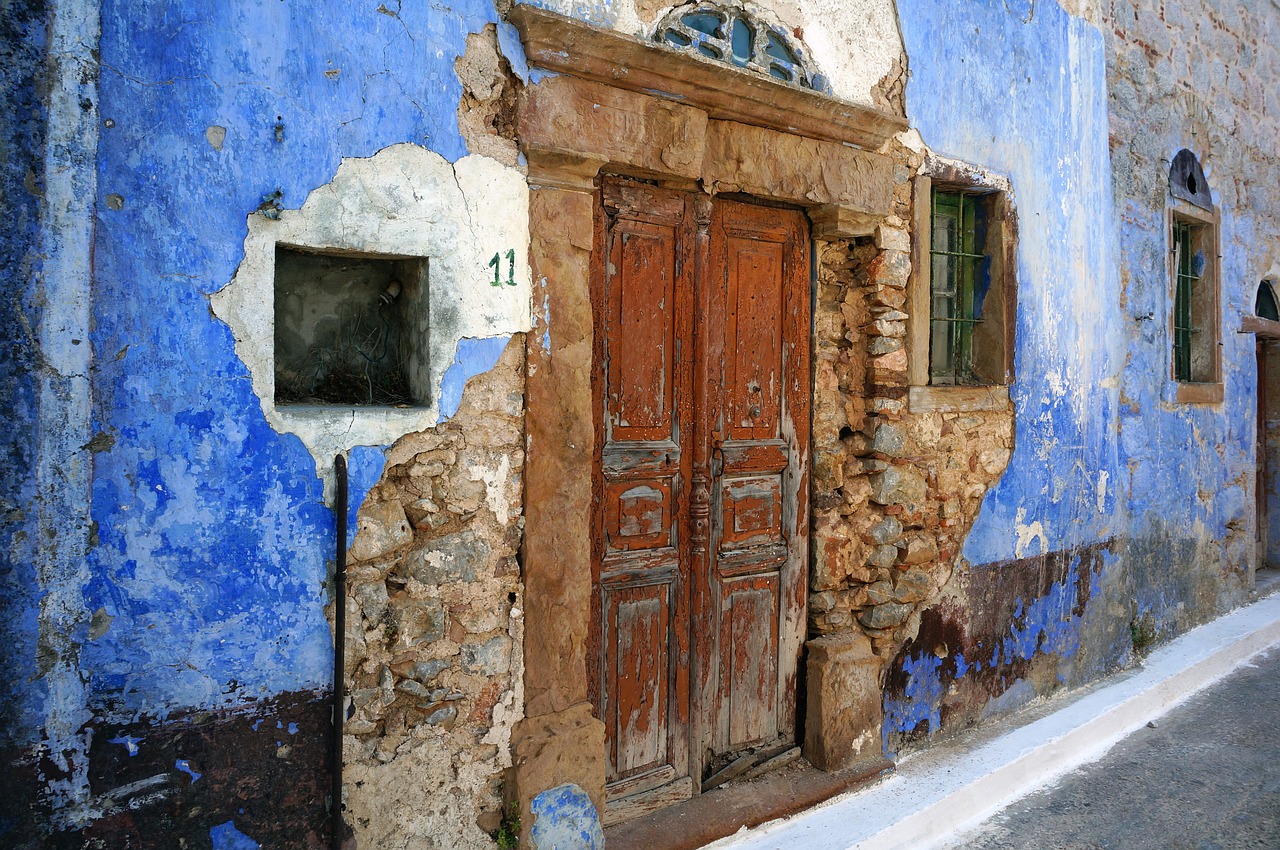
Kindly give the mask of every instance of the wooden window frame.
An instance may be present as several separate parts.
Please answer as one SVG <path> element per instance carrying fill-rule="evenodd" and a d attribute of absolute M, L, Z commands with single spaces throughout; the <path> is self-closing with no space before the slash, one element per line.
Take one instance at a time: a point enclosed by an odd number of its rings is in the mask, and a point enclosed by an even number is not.
<path fill-rule="evenodd" d="M 1166 380 L 1170 391 L 1166 397 L 1179 404 L 1220 404 L 1224 396 L 1221 367 L 1222 330 L 1220 252 L 1220 218 L 1217 210 L 1209 211 L 1171 196 L 1166 216 L 1165 231 L 1168 242 L 1167 272 L 1169 305 L 1167 327 L 1168 332 Z M 1205 266 L 1198 280 L 1202 288 L 1199 296 L 1193 296 L 1190 306 L 1194 312 L 1190 318 L 1192 326 L 1198 325 L 1199 339 L 1192 337 L 1189 342 L 1193 365 L 1198 347 L 1208 362 L 1207 374 L 1201 372 L 1202 380 L 1183 380 L 1178 378 L 1176 364 L 1177 317 L 1180 257 L 1175 232 L 1180 227 L 1190 227 L 1192 237 L 1205 255 Z"/>
<path fill-rule="evenodd" d="M 1008 386 L 1014 382 L 1013 362 L 1016 308 L 1016 221 L 1006 180 L 990 179 L 966 166 L 934 164 L 933 171 L 916 176 L 913 187 L 913 224 L 912 265 L 908 304 L 908 406 L 914 412 L 1006 409 L 1009 403 Z M 987 236 L 983 250 L 989 261 L 990 282 L 984 316 L 996 327 L 995 346 L 996 378 L 988 383 L 973 385 L 931 384 L 930 342 L 932 322 L 932 203 L 934 190 L 979 195 L 985 208 Z"/>

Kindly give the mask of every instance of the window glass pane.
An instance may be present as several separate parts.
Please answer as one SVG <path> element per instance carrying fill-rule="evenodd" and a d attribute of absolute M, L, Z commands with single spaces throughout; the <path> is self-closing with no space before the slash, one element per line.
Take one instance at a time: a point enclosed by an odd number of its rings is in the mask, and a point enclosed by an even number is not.
<path fill-rule="evenodd" d="M 744 66 L 751 60 L 753 53 L 753 33 L 747 23 L 740 18 L 734 18 L 732 26 L 732 62 L 739 67 Z"/>
<path fill-rule="evenodd" d="M 931 327 L 930 351 L 931 355 L 930 371 L 935 383 L 952 383 L 953 371 L 951 366 L 953 359 L 951 351 L 950 328 L 949 323 L 934 321 Z"/>
<path fill-rule="evenodd" d="M 930 361 L 932 382 L 946 384 L 973 384 L 979 382 L 974 370 L 974 328 L 981 318 L 981 304 L 989 284 L 989 259 L 983 253 L 985 246 L 985 216 L 981 196 L 956 192 L 936 191 L 932 199 L 930 276 L 931 296 Z"/>
<path fill-rule="evenodd" d="M 799 65 L 799 58 L 779 36 L 772 32 L 766 32 L 766 52 L 769 56 L 791 65 Z"/>
<path fill-rule="evenodd" d="M 949 318 L 954 315 L 953 300 L 955 293 L 955 257 L 943 254 L 934 256 L 931 270 L 933 299 L 934 303 L 933 316 L 937 318 Z"/>
<path fill-rule="evenodd" d="M 724 38 L 723 27 L 723 19 L 717 14 L 709 12 L 697 12 L 684 15 L 682 19 L 685 25 L 696 31 L 718 38 Z"/>

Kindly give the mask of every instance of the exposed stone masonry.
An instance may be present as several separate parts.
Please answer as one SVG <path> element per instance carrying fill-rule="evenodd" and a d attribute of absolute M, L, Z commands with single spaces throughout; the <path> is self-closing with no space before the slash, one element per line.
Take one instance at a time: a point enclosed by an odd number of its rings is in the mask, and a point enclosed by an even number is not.
<path fill-rule="evenodd" d="M 345 749 L 348 814 L 361 845 L 384 846 L 393 834 L 418 836 L 416 847 L 491 847 L 487 833 L 498 828 L 502 807 L 501 771 L 510 766 L 509 738 L 523 704 L 519 648 L 522 631 L 518 553 L 522 527 L 524 344 L 519 336 L 511 342 L 494 369 L 469 381 L 458 414 L 440 427 L 405 437 L 391 450 L 384 475 L 360 508 L 357 533 L 350 549 L 347 646 L 349 712 Z"/>
<path fill-rule="evenodd" d="M 815 550 L 809 611 L 811 635 L 865 632 L 881 662 L 887 662 L 916 632 L 923 603 L 936 599 L 959 563 L 958 554 L 987 489 L 1005 469 L 1012 450 L 1012 410 L 911 412 L 908 405 L 907 296 L 910 274 L 910 237 L 904 225 L 910 218 L 910 183 L 904 178 L 895 191 L 895 212 L 870 236 L 818 244 L 819 286 L 815 321 L 815 362 L 813 512 Z M 919 165 L 900 147 L 900 178 Z"/>

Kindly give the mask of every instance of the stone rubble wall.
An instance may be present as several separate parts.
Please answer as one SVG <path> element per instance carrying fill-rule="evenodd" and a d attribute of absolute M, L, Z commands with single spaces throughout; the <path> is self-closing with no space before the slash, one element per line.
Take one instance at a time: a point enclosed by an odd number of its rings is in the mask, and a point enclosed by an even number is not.
<path fill-rule="evenodd" d="M 911 219 L 911 177 L 921 164 L 919 155 L 899 146 L 894 152 L 899 162 L 894 211 L 874 236 L 818 243 L 818 294 L 815 315 L 815 380 L 813 450 L 813 505 L 814 553 L 809 614 L 811 636 L 865 633 L 881 662 L 891 660 L 919 626 L 919 611 L 939 596 L 959 562 L 959 551 L 988 488 L 1000 477 L 1012 453 L 1013 410 L 911 413 L 907 401 L 907 289 L 911 272 L 910 237 L 905 227 Z"/>
<path fill-rule="evenodd" d="M 523 488 L 524 339 L 515 335 L 494 369 L 468 381 L 458 413 L 444 425 L 402 438 L 390 451 L 385 472 L 360 509 L 357 532 L 349 551 L 346 656 L 350 716 L 345 725 L 345 776 L 348 816 L 361 847 L 488 848 L 502 818 L 502 772 L 510 766 L 509 734 L 523 712 L 521 653 L 522 607 L 517 553 L 521 537 Z"/>

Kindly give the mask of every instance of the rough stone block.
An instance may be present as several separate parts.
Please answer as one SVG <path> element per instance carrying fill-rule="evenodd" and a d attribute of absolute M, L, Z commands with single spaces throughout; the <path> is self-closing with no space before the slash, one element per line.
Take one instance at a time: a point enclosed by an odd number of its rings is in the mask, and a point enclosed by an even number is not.
<path fill-rule="evenodd" d="M 878 423 L 871 445 L 871 450 L 889 457 L 898 457 L 904 454 L 907 441 L 907 428 L 902 422 L 886 422 Z"/>
<path fill-rule="evenodd" d="M 636 170 L 695 178 L 702 166 L 707 128 L 706 114 L 700 110 L 659 98 L 655 98 L 568 76 L 547 79 L 524 89 L 525 102 L 520 111 L 519 134 L 523 145 L 552 150 L 567 150 L 596 155 L 611 162 L 630 166 Z"/>
<path fill-rule="evenodd" d="M 886 505 L 898 504 L 903 505 L 920 503 L 924 500 L 927 489 L 926 481 L 920 474 L 909 468 L 898 466 L 892 466 L 872 478 L 871 500 L 877 504 Z"/>
<path fill-rule="evenodd" d="M 710 121 L 707 128 L 706 151 L 702 175 L 705 182 L 721 191 L 741 191 L 772 198 L 804 198 L 814 203 L 838 205 L 851 211 L 881 214 L 888 212 L 892 199 L 892 164 L 887 156 L 838 144 L 782 133 L 764 128 L 724 121 Z M 851 233 L 859 232 L 855 225 L 844 228 Z"/>
<path fill-rule="evenodd" d="M 413 530 L 400 503 L 394 500 L 361 507 L 357 519 L 356 535 L 349 549 L 350 558 L 357 561 L 372 560 L 413 541 Z"/>
<path fill-rule="evenodd" d="M 881 545 L 894 543 L 902 535 L 903 527 L 900 521 L 893 517 L 886 517 L 870 529 L 869 535 L 875 543 Z"/>
<path fill-rule="evenodd" d="M 565 785 L 576 785 L 589 799 L 598 818 L 603 811 L 605 784 L 605 746 L 604 725 L 592 715 L 590 703 L 580 702 L 563 711 L 523 719 L 514 728 L 512 742 L 516 796 L 519 802 L 524 830 L 521 843 L 522 848 L 539 847 L 533 843 L 533 801 L 544 792 Z"/>
<path fill-rule="evenodd" d="M 466 643 L 461 646 L 461 660 L 463 668 L 468 672 L 478 673 L 482 675 L 496 675 L 507 672 L 510 662 L 510 639 L 505 635 L 497 635 L 483 642 L 477 643 Z"/>
<path fill-rule="evenodd" d="M 897 562 L 898 550 L 896 546 L 892 545 L 881 545 L 874 548 L 868 560 L 867 564 L 883 569 L 887 569 L 893 566 Z"/>
<path fill-rule="evenodd" d="M 932 591 L 932 582 L 928 573 L 917 567 L 898 574 L 896 578 L 893 596 L 894 601 L 900 603 L 920 602 L 926 599 Z"/>
<path fill-rule="evenodd" d="M 859 615 L 859 622 L 871 629 L 888 629 L 902 624 L 909 618 L 913 610 L 914 606 L 908 604 L 894 603 L 886 603 L 867 610 Z"/>
<path fill-rule="evenodd" d="M 877 246 L 883 250 L 888 250 L 905 253 L 911 251 L 911 243 L 910 234 L 905 229 L 889 227 L 881 224 L 876 229 L 875 237 Z"/>
<path fill-rule="evenodd" d="M 408 598 L 406 594 L 401 593 L 392 598 L 390 607 L 392 614 L 396 640 L 394 645 L 395 649 L 405 649 L 423 643 L 427 643 L 442 638 L 445 633 L 445 611 L 439 600 L 431 599 L 416 600 Z"/>
<path fill-rule="evenodd" d="M 930 534 L 918 533 L 909 537 L 906 541 L 905 550 L 901 559 L 903 564 L 913 565 L 926 563 L 935 560 L 938 556 L 938 551 L 935 540 Z"/>
<path fill-rule="evenodd" d="M 893 585 L 887 580 L 881 580 L 868 585 L 864 590 L 861 599 L 863 605 L 878 606 L 892 601 L 893 595 Z"/>
<path fill-rule="evenodd" d="M 807 679 L 807 710 L 804 752 L 809 761 L 820 769 L 830 771 L 847 767 L 860 761 L 879 757 L 881 753 L 881 697 L 879 683 L 880 660 L 873 654 L 871 641 L 861 633 L 825 636 L 808 642 Z"/>
<path fill-rule="evenodd" d="M 604 850 L 604 838 L 600 820 L 588 795 L 577 785 L 565 784 L 538 794 L 531 805 L 534 820 L 530 831 L 529 846 L 535 850 Z"/>
<path fill-rule="evenodd" d="M 477 574 L 482 574 L 489 561 L 490 545 L 469 529 L 437 538 L 430 547 L 415 553 L 400 569 L 407 569 L 410 576 L 425 585 L 434 586 L 455 582 L 470 582 L 476 579 Z"/>
<path fill-rule="evenodd" d="M 898 289 L 905 288 L 910 276 L 910 258 L 908 253 L 900 251 L 882 251 L 868 266 L 868 275 L 873 283 Z"/>

